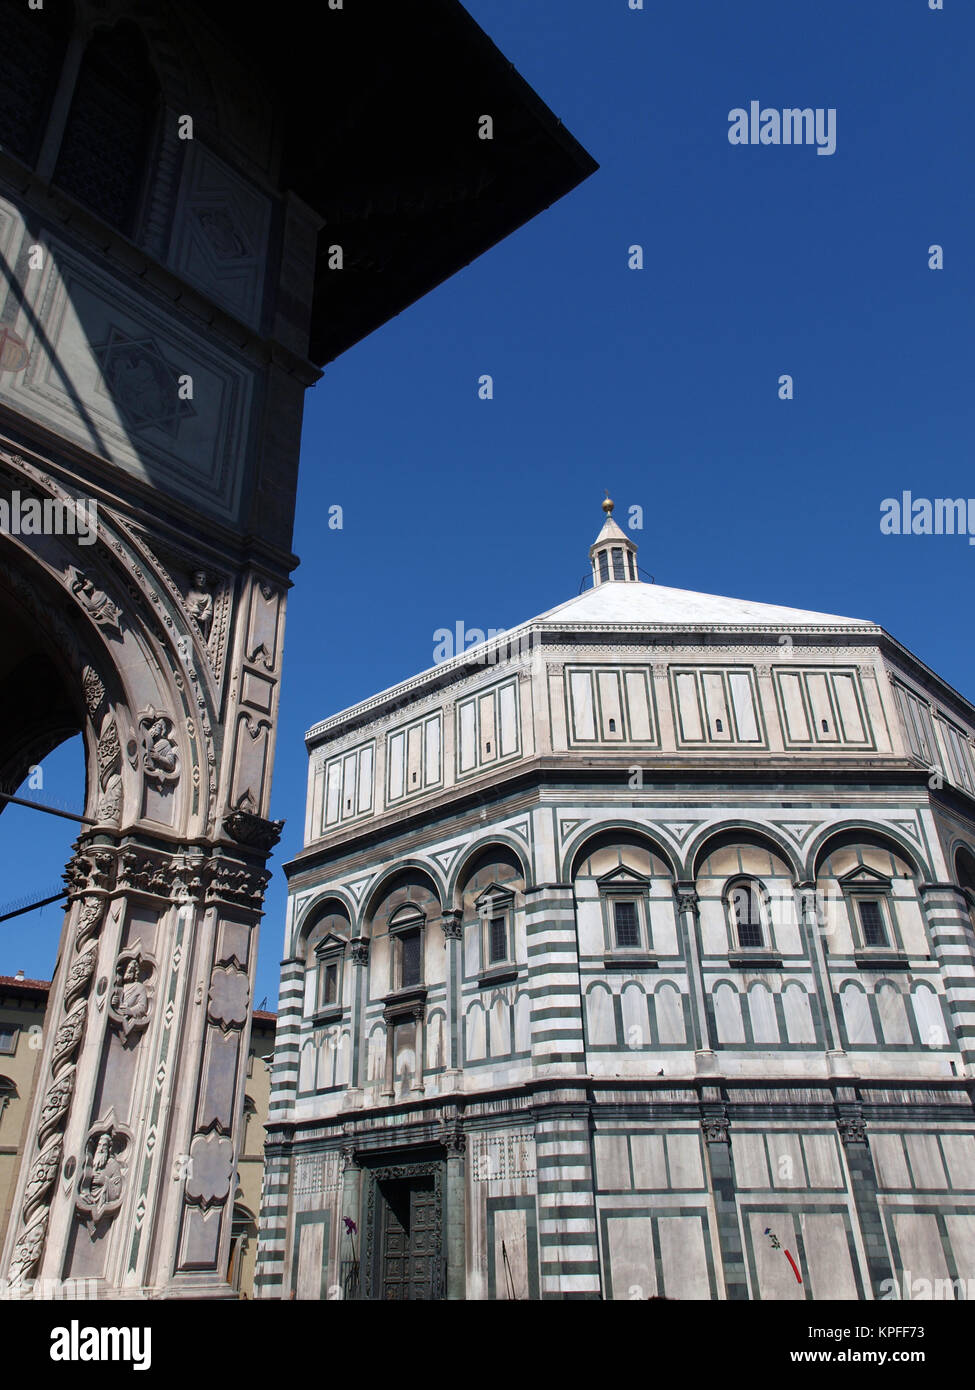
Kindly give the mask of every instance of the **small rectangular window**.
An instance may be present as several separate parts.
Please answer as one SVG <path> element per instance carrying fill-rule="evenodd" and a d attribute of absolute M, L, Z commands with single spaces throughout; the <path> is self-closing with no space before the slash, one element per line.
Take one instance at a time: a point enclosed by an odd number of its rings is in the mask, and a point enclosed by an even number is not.
<path fill-rule="evenodd" d="M 599 574 L 601 581 L 608 581 L 609 575 L 608 557 L 606 551 L 601 551 L 598 556 Z"/>
<path fill-rule="evenodd" d="M 616 948 L 634 948 L 640 945 L 636 903 L 631 901 L 617 901 L 613 903 Z"/>
<path fill-rule="evenodd" d="M 879 902 L 875 900 L 863 899 L 858 901 L 857 905 L 863 937 L 864 945 L 868 947 L 886 946 L 888 942 L 884 926 L 882 910 Z"/>
<path fill-rule="evenodd" d="M 14 1024 L 0 1023 L 0 1055 L 13 1055 L 16 1051 L 19 1026 Z"/>
<path fill-rule="evenodd" d="M 732 899 L 736 920 L 740 950 L 760 949 L 764 946 L 760 905 L 757 891 L 752 884 L 740 884 L 734 888 Z"/>
<path fill-rule="evenodd" d="M 505 915 L 491 917 L 490 926 L 489 958 L 491 963 L 505 960 L 507 956 L 507 925 Z"/>
<path fill-rule="evenodd" d="M 407 988 L 421 983 L 421 934 L 419 930 L 402 933 L 400 938 L 401 946 L 401 987 Z"/>
<path fill-rule="evenodd" d="M 613 579 L 621 581 L 625 579 L 623 555 L 623 548 L 612 548 Z"/>
<path fill-rule="evenodd" d="M 332 963 L 325 966 L 324 971 L 322 1001 L 323 1006 L 335 1004 L 338 998 L 338 963 Z"/>

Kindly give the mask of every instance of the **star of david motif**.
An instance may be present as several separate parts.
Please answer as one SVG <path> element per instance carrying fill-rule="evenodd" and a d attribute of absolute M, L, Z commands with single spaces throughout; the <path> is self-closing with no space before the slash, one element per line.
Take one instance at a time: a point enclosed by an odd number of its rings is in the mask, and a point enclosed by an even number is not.
<path fill-rule="evenodd" d="M 110 396 L 127 426 L 135 432 L 154 427 L 175 438 L 183 420 L 196 414 L 191 404 L 178 396 L 178 372 L 166 359 L 152 337 L 130 338 L 112 325 L 105 343 L 92 347 L 101 368 L 103 393 Z"/>

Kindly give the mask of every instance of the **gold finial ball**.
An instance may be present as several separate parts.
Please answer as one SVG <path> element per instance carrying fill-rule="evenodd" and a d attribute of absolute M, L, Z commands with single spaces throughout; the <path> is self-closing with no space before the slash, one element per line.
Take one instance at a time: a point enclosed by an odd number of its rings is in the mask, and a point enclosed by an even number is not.
<path fill-rule="evenodd" d="M 608 517 L 612 514 L 614 507 L 614 503 L 607 490 L 606 493 L 605 499 L 601 505 L 604 512 Z"/>

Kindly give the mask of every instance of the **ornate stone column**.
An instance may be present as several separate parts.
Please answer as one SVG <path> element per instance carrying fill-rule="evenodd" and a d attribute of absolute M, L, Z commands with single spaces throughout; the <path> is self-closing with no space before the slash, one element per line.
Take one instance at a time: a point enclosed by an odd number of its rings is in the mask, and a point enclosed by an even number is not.
<path fill-rule="evenodd" d="M 852 1086 L 838 1089 L 835 1105 L 837 1117 L 836 1121 L 852 1193 L 862 1235 L 862 1252 L 875 1299 L 881 1297 L 883 1282 L 893 1277 L 878 1199 L 878 1184 L 861 1105 Z"/>
<path fill-rule="evenodd" d="M 344 1107 L 352 1108 L 361 1103 L 362 1095 L 363 1073 L 366 1062 L 363 1031 L 368 992 L 369 939 L 365 937 L 355 937 L 349 943 L 352 971 L 352 982 L 350 1032 L 352 1052 L 349 1079 L 349 1088 L 343 1102 Z"/>
<path fill-rule="evenodd" d="M 683 881 L 674 884 L 680 932 L 687 944 L 687 961 L 693 1022 L 695 1030 L 695 1065 L 698 1073 L 711 1074 L 717 1070 L 717 1058 L 713 1049 L 712 1036 L 705 998 L 699 936 L 699 900 L 695 885 L 691 882 Z"/>
<path fill-rule="evenodd" d="M 462 1076 L 460 1057 L 460 1042 L 462 998 L 463 935 L 462 910 L 449 909 L 442 912 L 442 924 L 446 957 L 446 994 L 448 1041 L 448 1060 L 447 1073 L 444 1078 L 444 1090 L 456 1089 Z"/>
<path fill-rule="evenodd" d="M 466 1137 L 462 1130 L 459 1112 L 455 1110 L 444 1122 L 441 1132 L 441 1141 L 446 1151 L 446 1259 L 447 1269 L 446 1292 L 448 1300 L 464 1300 L 466 1296 Z"/>
<path fill-rule="evenodd" d="M 815 882 L 804 882 L 796 885 L 800 906 L 800 920 L 818 989 L 826 1045 L 828 1069 L 831 1075 L 846 1076 L 852 1073 L 849 1057 L 843 1049 L 831 979 L 821 933 L 820 908 Z"/>
<path fill-rule="evenodd" d="M 342 1232 L 341 1237 L 341 1267 L 344 1298 L 358 1298 L 361 1287 L 361 1271 L 352 1268 L 352 1249 L 361 1252 L 361 1167 L 351 1134 L 346 1137 L 341 1150 L 343 1169 L 341 1209 Z M 350 1232 L 346 1222 L 354 1222 L 355 1232 L 354 1237 Z"/>
<path fill-rule="evenodd" d="M 748 1290 L 736 1197 L 736 1187 L 730 1138 L 730 1125 L 725 1105 L 717 1088 L 707 1087 L 703 1091 L 701 1105 L 701 1122 L 716 1218 L 718 1240 L 727 1298 L 732 1301 L 748 1300 Z"/>

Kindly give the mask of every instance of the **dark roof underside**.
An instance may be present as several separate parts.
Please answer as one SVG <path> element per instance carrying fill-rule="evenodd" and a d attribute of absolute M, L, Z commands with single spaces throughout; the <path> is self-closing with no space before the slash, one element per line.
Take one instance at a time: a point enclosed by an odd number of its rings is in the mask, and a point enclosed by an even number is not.
<path fill-rule="evenodd" d="M 310 356 L 319 365 L 331 360 L 569 191 L 598 167 L 455 0 L 347 0 L 343 10 L 330 11 L 325 0 L 313 0 L 302 17 L 270 7 L 250 11 L 246 29 L 231 0 L 203 0 L 212 17 L 260 62 L 279 92 L 286 119 L 284 182 L 326 219 L 319 245 Z M 478 119 L 487 113 L 494 119 L 494 140 L 478 139 Z M 328 246 L 343 247 L 344 269 L 328 269 Z M 260 28 L 251 27 L 257 15 L 267 16 Z"/>

